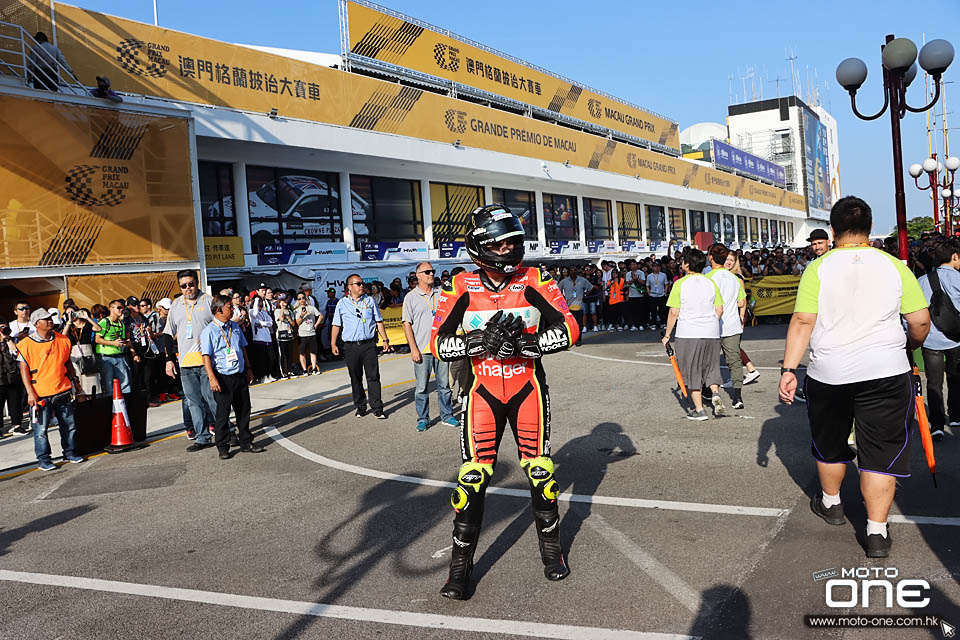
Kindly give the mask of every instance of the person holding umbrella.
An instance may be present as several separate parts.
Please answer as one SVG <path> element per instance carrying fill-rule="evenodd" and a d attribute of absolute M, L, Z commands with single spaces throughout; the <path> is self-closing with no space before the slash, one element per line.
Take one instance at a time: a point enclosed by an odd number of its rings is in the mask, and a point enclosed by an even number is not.
<path fill-rule="evenodd" d="M 669 310 L 666 329 L 662 341 L 667 347 L 672 331 L 676 325 L 676 355 L 683 379 L 686 384 L 695 409 L 686 416 L 689 420 L 701 421 L 709 419 L 703 407 L 702 388 L 709 387 L 712 392 L 711 400 L 715 417 L 723 417 L 725 411 L 719 391 L 719 386 L 722 382 L 719 366 L 720 349 L 720 322 L 724 309 L 722 296 L 715 282 L 702 274 L 706 260 L 703 252 L 692 248 L 684 255 L 682 267 L 687 274 L 673 285 L 667 303 Z"/>

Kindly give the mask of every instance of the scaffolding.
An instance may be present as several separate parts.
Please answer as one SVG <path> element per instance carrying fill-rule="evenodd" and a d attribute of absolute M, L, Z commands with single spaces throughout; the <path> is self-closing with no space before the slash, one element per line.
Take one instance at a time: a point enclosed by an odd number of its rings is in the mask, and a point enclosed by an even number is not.
<path fill-rule="evenodd" d="M 737 134 L 735 145 L 745 151 L 783 167 L 785 171 L 785 188 L 797 193 L 798 184 L 795 159 L 797 148 L 793 133 L 790 129 L 768 129 Z"/>

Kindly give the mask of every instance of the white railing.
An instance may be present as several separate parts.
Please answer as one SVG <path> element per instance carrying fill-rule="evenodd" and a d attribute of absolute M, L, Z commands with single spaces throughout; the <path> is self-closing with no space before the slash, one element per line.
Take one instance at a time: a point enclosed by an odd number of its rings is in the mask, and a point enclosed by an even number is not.
<path fill-rule="evenodd" d="M 20 26 L 16 24 L 0 21 L 0 76 L 16 77 L 26 86 L 43 85 L 49 78 L 46 72 L 41 78 L 30 65 L 30 55 L 33 50 L 41 45 Z M 49 56 L 44 55 L 42 59 L 52 64 L 42 64 L 42 67 L 55 74 L 54 80 L 59 88 L 74 95 L 90 95 L 88 91 L 70 70 L 57 60 L 51 60 Z"/>

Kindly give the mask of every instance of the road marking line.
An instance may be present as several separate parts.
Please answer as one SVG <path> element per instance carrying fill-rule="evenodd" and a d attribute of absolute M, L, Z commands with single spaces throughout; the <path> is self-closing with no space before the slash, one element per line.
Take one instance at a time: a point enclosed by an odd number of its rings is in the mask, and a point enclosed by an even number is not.
<path fill-rule="evenodd" d="M 563 493 L 557 498 L 562 501 L 666 510 L 774 517 L 780 517 L 789 511 L 784 509 L 670 501 Z M 434 487 L 454 489 L 457 485 L 453 482 L 430 479 L 384 472 L 334 460 L 311 451 L 289 440 L 273 427 L 268 427 L 263 432 L 289 451 L 299 456 L 325 466 L 346 472 L 380 479 Z M 529 490 L 523 490 L 489 486 L 486 492 L 529 499 Z"/>
<path fill-rule="evenodd" d="M 651 578 L 658 583 L 683 606 L 692 613 L 697 613 L 700 608 L 700 594 L 654 557 L 641 548 L 620 531 L 610 525 L 598 514 L 592 512 L 583 520 L 592 528 Z M 700 614 L 709 618 L 710 611 L 705 611 Z"/>
<path fill-rule="evenodd" d="M 646 632 L 533 622 L 398 611 L 251 596 L 236 594 L 68 576 L 0 570 L 0 580 L 14 582 L 138 596 L 264 611 L 411 627 L 500 634 L 518 636 L 578 640 L 582 638 L 595 638 L 603 640 L 700 640 L 690 635 Z"/>
<path fill-rule="evenodd" d="M 94 459 L 87 459 L 81 466 L 76 473 L 69 474 L 64 473 L 61 479 L 54 483 L 51 487 L 31 502 L 39 502 L 45 499 L 69 480 L 76 477 L 84 472 L 97 461 Z M 64 462 L 64 466 L 73 463 Z"/>
<path fill-rule="evenodd" d="M 888 516 L 888 522 L 892 523 L 903 524 L 931 525 L 948 526 L 960 526 L 960 518 L 956 517 L 942 517 L 926 516 L 904 515 L 896 515 L 892 514 Z"/>
<path fill-rule="evenodd" d="M 656 362 L 624 359 L 593 355 L 572 351 L 568 351 L 569 354 L 579 357 L 608 361 L 639 365 L 670 367 L 673 365 L 669 362 Z M 762 370 L 779 371 L 780 367 L 767 367 L 759 366 L 755 369 Z M 720 368 L 727 368 L 725 364 L 721 364 Z"/>
<path fill-rule="evenodd" d="M 646 353 L 642 352 L 636 352 L 635 355 L 642 357 L 656 357 L 664 355 L 664 351 L 660 350 L 662 351 Z M 766 352 L 778 352 L 783 353 L 785 348 L 781 347 L 782 348 L 768 349 L 755 349 L 751 348 L 749 353 Z"/>

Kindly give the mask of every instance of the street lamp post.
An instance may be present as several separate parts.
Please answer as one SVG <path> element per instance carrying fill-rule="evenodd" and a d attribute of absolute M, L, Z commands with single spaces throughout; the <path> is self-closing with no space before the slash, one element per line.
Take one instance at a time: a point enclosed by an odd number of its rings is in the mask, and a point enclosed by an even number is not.
<path fill-rule="evenodd" d="M 900 121 L 908 111 L 919 113 L 930 109 L 939 98 L 941 91 L 940 78 L 953 60 L 954 54 L 953 46 L 945 40 L 933 40 L 924 45 L 918 56 L 916 45 L 909 39 L 887 35 L 885 45 L 881 45 L 884 100 L 884 105 L 878 113 L 867 117 L 857 110 L 856 93 L 867 78 L 867 65 L 859 58 L 847 58 L 838 65 L 836 72 L 837 82 L 850 93 L 852 109 L 857 117 L 864 120 L 873 120 L 882 116 L 889 106 L 891 123 L 899 256 L 904 261 L 908 256 L 906 221 L 906 209 L 903 176 Z M 933 77 L 937 93 L 930 103 L 921 108 L 910 107 L 906 101 L 906 89 L 916 76 L 917 70 L 915 61 L 919 61 L 920 66 Z"/>
<path fill-rule="evenodd" d="M 941 231 L 939 211 L 940 207 L 938 192 L 939 188 L 944 199 L 942 217 L 946 235 L 951 235 L 954 231 L 952 221 L 952 214 L 955 207 L 951 205 L 953 199 L 957 198 L 953 194 L 955 173 L 960 167 L 960 158 L 953 156 L 947 158 L 942 164 L 936 160 L 936 154 L 932 154 L 930 158 L 925 159 L 922 164 L 914 164 L 909 167 L 908 171 L 913 178 L 918 189 L 923 190 L 931 190 L 931 197 L 933 201 L 934 223 L 937 231 Z M 921 186 L 918 179 L 925 171 L 928 175 L 929 186 Z M 939 172 L 945 170 L 942 184 L 939 179 Z"/>

